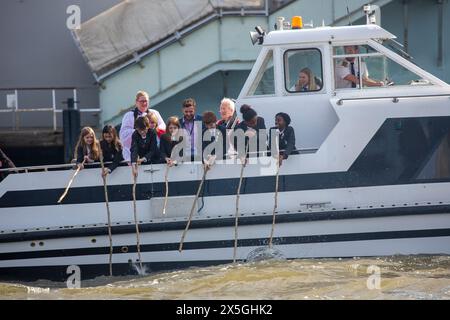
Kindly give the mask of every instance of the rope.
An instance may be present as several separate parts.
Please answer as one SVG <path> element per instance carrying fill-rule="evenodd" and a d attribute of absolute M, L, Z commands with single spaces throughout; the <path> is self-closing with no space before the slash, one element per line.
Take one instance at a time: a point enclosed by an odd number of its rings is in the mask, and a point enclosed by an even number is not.
<path fill-rule="evenodd" d="M 110 276 L 113 276 L 112 265 L 113 246 L 112 241 L 111 217 L 110 213 L 109 202 L 107 186 L 106 175 L 103 174 L 105 168 L 103 160 L 103 156 L 101 156 L 100 160 L 102 171 L 102 177 L 104 186 L 105 202 L 107 211 L 108 229 L 109 242 L 110 246 L 109 261 L 109 266 Z"/>
<path fill-rule="evenodd" d="M 269 248 L 272 248 L 273 244 L 272 242 L 275 226 L 276 214 L 276 210 L 278 206 L 278 198 L 279 180 L 280 158 L 279 142 L 280 136 L 279 130 L 277 130 L 277 135 L 275 141 L 275 155 L 271 155 L 276 157 L 276 167 L 277 165 L 276 171 L 275 192 L 274 197 L 273 218 L 270 236 L 269 239 Z"/>
<path fill-rule="evenodd" d="M 246 164 L 248 149 L 249 145 L 247 144 L 244 157 L 244 161 L 242 163 L 241 167 L 239 184 L 237 190 L 236 202 L 235 221 L 235 238 L 233 256 L 233 263 L 237 262 L 236 261 L 237 248 L 238 238 L 238 226 L 239 212 L 239 208 L 240 192 L 242 184 L 244 168 L 245 168 Z"/>
<path fill-rule="evenodd" d="M 163 209 L 162 214 L 164 215 L 166 214 L 166 210 L 168 198 L 169 189 L 168 182 L 168 177 L 170 166 L 168 165 L 166 165 L 165 180 L 165 196 Z"/>
<path fill-rule="evenodd" d="M 141 271 L 142 270 L 143 270 L 142 266 L 142 262 L 140 248 L 140 236 L 138 223 L 137 216 L 136 197 L 136 192 L 137 176 L 133 174 L 133 187 L 132 191 L 133 195 L 133 200 L 134 218 L 136 230 L 136 238 L 138 257 Z M 136 172 L 138 169 L 139 163 L 137 161 L 136 166 Z"/>
<path fill-rule="evenodd" d="M 184 240 L 190 225 L 193 214 L 195 207 L 195 205 L 197 201 L 206 177 L 207 172 L 209 171 L 210 167 L 204 164 L 203 169 L 204 167 L 203 176 L 196 194 L 196 196 L 192 205 L 187 224 L 181 238 L 179 248 L 179 252 L 182 252 Z"/>
<path fill-rule="evenodd" d="M 64 192 L 59 199 L 57 203 L 61 203 L 66 196 L 75 178 L 81 169 L 82 166 L 84 166 L 86 160 L 85 158 L 81 164 L 80 164 L 70 180 Z"/>
<path fill-rule="evenodd" d="M 279 170 L 280 168 L 279 159 L 277 159 L 276 181 L 275 188 L 274 205 L 273 212 L 273 216 L 272 227 L 270 236 L 269 241 L 269 248 L 272 248 L 273 244 L 272 242 L 275 226 L 276 214 L 276 210 L 278 206 L 278 199 L 279 179 Z"/>

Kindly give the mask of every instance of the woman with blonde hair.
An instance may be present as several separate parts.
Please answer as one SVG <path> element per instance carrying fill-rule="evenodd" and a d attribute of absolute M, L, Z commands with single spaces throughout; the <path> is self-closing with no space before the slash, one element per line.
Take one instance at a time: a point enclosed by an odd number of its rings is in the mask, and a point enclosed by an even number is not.
<path fill-rule="evenodd" d="M 295 91 L 304 91 L 302 92 L 309 91 L 316 91 L 320 89 L 317 85 L 316 83 L 316 79 L 312 71 L 308 68 L 303 68 L 299 73 L 299 78 L 296 83 L 295 86 Z"/>
<path fill-rule="evenodd" d="M 84 127 L 81 131 L 76 147 L 75 146 L 76 162 L 77 166 L 80 167 L 80 170 L 84 168 L 84 163 L 91 163 L 99 161 L 101 151 L 99 143 L 95 135 L 94 130 L 90 127 Z"/>
<path fill-rule="evenodd" d="M 156 115 L 152 113 L 148 113 L 147 116 L 149 120 L 150 124 L 150 129 L 152 129 L 156 131 L 158 139 L 167 131 L 162 129 L 161 129 L 159 125 L 158 119 Z"/>

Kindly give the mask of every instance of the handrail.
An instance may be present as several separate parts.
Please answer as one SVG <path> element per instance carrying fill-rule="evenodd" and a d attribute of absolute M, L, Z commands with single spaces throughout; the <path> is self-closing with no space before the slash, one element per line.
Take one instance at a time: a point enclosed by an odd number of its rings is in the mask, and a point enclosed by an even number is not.
<path fill-rule="evenodd" d="M 71 90 L 78 89 L 76 90 L 91 89 L 96 89 L 99 87 L 95 86 L 79 86 L 75 87 L 75 86 L 70 87 L 60 86 L 62 87 L 54 86 L 50 87 L 16 87 L 12 88 L 6 87 L 0 87 L 0 91 L 10 91 L 19 90 L 24 91 L 28 90 L 32 91 L 43 90 Z"/>
<path fill-rule="evenodd" d="M 344 101 L 350 101 L 367 100 L 388 99 L 392 99 L 394 103 L 395 102 L 398 102 L 402 97 L 402 99 L 407 98 L 415 98 L 436 97 L 450 97 L 450 93 L 448 94 L 439 94 L 419 95 L 398 96 L 392 96 L 394 95 L 389 96 L 385 96 L 367 97 L 362 97 L 346 98 L 342 98 L 337 101 L 337 105 L 342 105 Z"/>
<path fill-rule="evenodd" d="M 11 168 L 0 169 L 0 172 L 28 173 L 28 171 L 35 171 L 42 170 L 47 171 L 50 169 L 60 169 L 73 168 L 77 163 L 71 163 L 69 164 L 48 165 L 36 166 L 31 166 Z M 313 148 L 304 148 L 300 149 L 292 150 L 298 152 L 301 154 L 308 154 L 316 152 L 319 149 Z M 249 155 L 261 155 L 266 156 L 271 151 L 269 150 L 260 151 L 248 152 Z M 228 160 L 230 156 L 235 156 L 239 154 L 237 152 L 234 152 L 225 154 Z M 100 162 L 89 163 L 89 166 L 93 166 L 100 165 Z M 113 163 L 111 162 L 104 162 L 105 165 Z M 119 164 L 126 164 L 126 161 L 123 161 Z M 279 151 L 284 151 L 283 149 Z"/>
<path fill-rule="evenodd" d="M 57 129 L 57 113 L 62 113 L 63 110 L 57 108 L 56 96 L 56 92 L 62 90 L 71 90 L 74 102 L 74 109 L 84 113 L 90 112 L 93 113 L 97 112 L 101 112 L 101 108 L 79 108 L 77 99 L 78 91 L 83 89 L 90 90 L 96 89 L 95 85 L 91 87 L 83 86 L 85 87 L 40 87 L 18 88 L 0 88 L 0 91 L 14 91 L 13 95 L 15 96 L 14 105 L 5 109 L 0 109 L 0 113 L 12 113 L 14 116 L 12 125 L 13 129 L 17 130 L 19 126 L 19 118 L 16 116 L 20 113 L 35 112 L 52 112 L 52 122 L 53 130 L 56 131 Z M 19 108 L 19 91 L 49 91 L 51 94 L 51 107 L 44 107 L 40 108 L 36 107 L 30 108 Z"/>

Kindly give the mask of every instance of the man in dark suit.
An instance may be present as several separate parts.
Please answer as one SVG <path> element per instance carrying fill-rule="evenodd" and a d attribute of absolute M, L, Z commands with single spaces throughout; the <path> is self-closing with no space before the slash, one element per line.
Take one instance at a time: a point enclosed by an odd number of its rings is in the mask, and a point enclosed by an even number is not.
<path fill-rule="evenodd" d="M 202 132 L 204 128 L 201 115 L 196 114 L 196 102 L 193 98 L 189 98 L 183 101 L 182 110 L 183 115 L 180 121 L 181 127 L 188 136 L 190 141 L 191 161 L 200 160 L 201 155 L 202 137 Z"/>

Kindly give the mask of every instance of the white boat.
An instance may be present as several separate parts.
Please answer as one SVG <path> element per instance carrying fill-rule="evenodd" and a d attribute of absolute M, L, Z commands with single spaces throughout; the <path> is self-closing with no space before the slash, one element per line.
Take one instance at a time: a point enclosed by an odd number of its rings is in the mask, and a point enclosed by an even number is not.
<path fill-rule="evenodd" d="M 276 31 L 253 34 L 253 40 L 262 43 L 261 52 L 237 100 L 237 106 L 247 103 L 271 124 L 276 113 L 282 111 L 291 115 L 301 154 L 290 156 L 281 167 L 273 244 L 287 259 L 394 255 L 399 254 L 450 254 L 450 85 L 412 63 L 405 54 L 396 49 L 395 36 L 375 24 L 356 26 L 290 29 L 280 22 Z M 185 163 L 170 169 L 167 214 L 162 214 L 165 189 L 165 165 L 140 166 L 137 187 L 137 210 L 139 223 L 141 261 L 138 257 L 132 198 L 132 179 L 129 167 L 119 167 L 108 179 L 109 202 L 112 219 L 113 275 L 136 274 L 136 263 L 142 262 L 149 271 L 228 263 L 233 260 L 235 233 L 235 206 L 241 166 L 218 161 L 208 173 L 182 251 L 178 251 L 181 237 L 203 173 L 202 163 Z M 103 183 L 98 169 L 86 169 L 79 172 L 63 204 L 56 204 L 74 171 L 58 167 L 21 168 L 21 173 L 10 174 L 0 185 L 0 279 L 26 280 L 41 279 L 66 280 L 68 267 L 75 265 L 80 268 L 82 279 L 109 274 L 109 255 L 110 249 Z M 263 156 L 258 163 L 245 167 L 240 199 L 237 260 L 245 260 L 255 249 L 267 247 L 272 225 L 275 185 L 274 169 L 264 164 L 268 158 Z M 352 56 L 359 65 L 365 63 L 373 79 L 384 80 L 384 86 L 367 88 L 361 79 L 356 88 L 339 88 L 336 69 L 348 55 L 342 48 L 357 45 L 360 51 Z M 298 72 L 305 65 L 315 72 L 319 90 L 296 93 L 294 86 Z"/>

